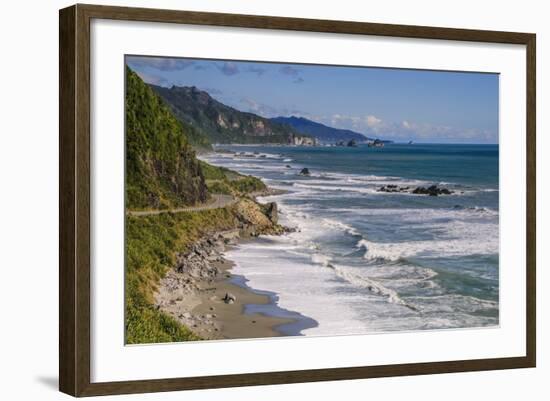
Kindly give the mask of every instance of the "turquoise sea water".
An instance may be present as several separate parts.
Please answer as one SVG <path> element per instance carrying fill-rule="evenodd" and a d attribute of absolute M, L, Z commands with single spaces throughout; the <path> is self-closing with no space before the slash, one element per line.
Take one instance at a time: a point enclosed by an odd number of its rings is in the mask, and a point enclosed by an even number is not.
<path fill-rule="evenodd" d="M 296 228 L 297 232 L 279 237 L 264 237 L 229 252 L 227 256 L 236 262 L 235 273 L 245 276 L 250 287 L 275 293 L 280 307 L 297 312 L 316 320 L 319 325 L 301 331 L 300 334 L 336 335 L 386 331 L 476 327 L 498 325 L 499 273 L 499 162 L 498 145 L 391 145 L 380 148 L 249 146 L 222 146 L 236 153 L 217 153 L 204 156 L 209 162 L 263 178 L 268 185 L 286 190 L 285 194 L 263 199 L 279 203 L 281 223 Z M 388 184 L 410 187 L 436 185 L 448 188 L 455 194 L 435 197 L 405 193 L 383 193 L 376 190 Z M 305 166 L 311 171 L 309 178 L 298 174 Z"/>

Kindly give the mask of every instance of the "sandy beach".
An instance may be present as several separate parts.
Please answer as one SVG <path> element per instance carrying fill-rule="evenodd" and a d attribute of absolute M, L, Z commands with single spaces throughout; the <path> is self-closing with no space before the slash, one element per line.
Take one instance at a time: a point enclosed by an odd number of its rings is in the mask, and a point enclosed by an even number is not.
<path fill-rule="evenodd" d="M 219 242 L 206 251 L 205 263 L 196 271 L 171 269 L 160 282 L 156 298 L 156 306 L 177 320 L 203 339 L 208 340 L 275 337 L 292 334 L 298 336 L 300 329 L 317 325 L 315 321 L 296 313 L 279 308 L 276 303 L 276 294 L 253 290 L 246 285 L 246 278 L 232 274 L 231 270 L 234 264 L 222 256 L 222 248 Z M 213 237 L 224 238 L 226 243 L 228 238 L 235 240 L 235 233 L 216 233 Z"/>

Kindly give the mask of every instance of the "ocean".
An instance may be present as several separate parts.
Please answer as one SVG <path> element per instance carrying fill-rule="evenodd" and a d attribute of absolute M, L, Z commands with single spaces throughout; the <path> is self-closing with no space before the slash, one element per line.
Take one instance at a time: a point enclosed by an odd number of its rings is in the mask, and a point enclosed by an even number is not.
<path fill-rule="evenodd" d="M 267 185 L 284 190 L 285 194 L 259 198 L 264 202 L 278 202 L 280 224 L 296 228 L 296 232 L 281 236 L 266 236 L 241 244 L 225 256 L 236 263 L 233 272 L 245 278 L 252 289 L 273 293 L 278 306 L 314 319 L 318 324 L 283 334 L 308 335 L 338 335 L 383 332 L 495 326 L 499 324 L 499 156 L 498 145 L 389 144 L 382 148 L 351 147 L 220 146 L 235 153 L 212 153 L 201 157 L 211 163 L 262 178 Z M 454 194 L 437 196 L 378 192 L 379 187 L 389 184 L 411 187 L 436 185 L 450 189 Z M 307 167 L 312 175 L 304 177 L 298 173 Z"/>

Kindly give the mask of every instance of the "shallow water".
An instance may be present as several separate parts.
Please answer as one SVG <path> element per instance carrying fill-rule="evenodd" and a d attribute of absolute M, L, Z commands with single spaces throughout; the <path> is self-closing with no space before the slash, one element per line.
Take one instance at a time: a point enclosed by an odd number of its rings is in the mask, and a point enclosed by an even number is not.
<path fill-rule="evenodd" d="M 203 157 L 211 163 L 263 178 L 268 185 L 288 191 L 284 194 L 262 199 L 279 203 L 281 224 L 298 228 L 297 232 L 278 237 L 267 236 L 242 245 L 227 253 L 227 257 L 236 262 L 234 272 L 247 278 L 249 287 L 276 293 L 279 307 L 310 317 L 318 322 L 318 326 L 299 330 L 304 335 L 351 334 L 384 331 L 476 327 L 498 325 L 499 274 L 498 145 L 388 145 L 383 148 L 371 148 L 251 146 L 222 146 L 238 154 L 211 154 Z M 454 190 L 454 194 L 435 197 L 405 193 L 383 193 L 376 190 L 386 184 L 415 187 L 435 184 Z M 298 174 L 306 166 L 312 174 L 308 178 Z"/>

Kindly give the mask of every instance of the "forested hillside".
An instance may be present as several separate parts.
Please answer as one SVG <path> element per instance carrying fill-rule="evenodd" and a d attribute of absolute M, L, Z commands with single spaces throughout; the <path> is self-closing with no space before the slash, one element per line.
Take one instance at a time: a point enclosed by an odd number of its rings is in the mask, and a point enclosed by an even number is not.
<path fill-rule="evenodd" d="M 126 207 L 133 209 L 159 209 L 190 205 L 205 201 L 208 197 L 207 190 L 200 164 L 188 139 L 189 134 L 193 133 L 193 129 L 184 125 L 174 117 L 169 109 L 155 92 L 135 73 L 127 67 L 126 72 Z"/>

